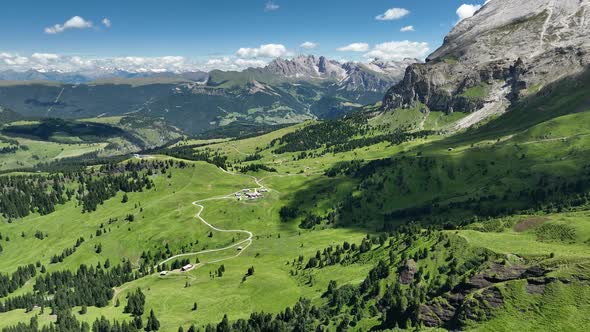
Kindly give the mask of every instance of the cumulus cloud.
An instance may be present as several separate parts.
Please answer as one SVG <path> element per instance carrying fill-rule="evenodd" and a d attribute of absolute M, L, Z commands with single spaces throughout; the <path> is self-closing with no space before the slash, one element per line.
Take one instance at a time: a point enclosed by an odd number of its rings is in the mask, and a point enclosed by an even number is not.
<path fill-rule="evenodd" d="M 337 49 L 338 51 L 347 52 L 365 52 L 369 50 L 369 44 L 365 43 L 351 43 L 351 44 L 341 47 Z"/>
<path fill-rule="evenodd" d="M 78 56 L 61 55 L 50 53 L 34 53 L 28 56 L 10 53 L 0 53 L 0 70 L 5 70 L 10 69 L 18 71 L 24 71 L 30 69 L 44 71 L 81 72 L 99 73 L 104 71 L 121 70 L 133 72 L 146 72 L 169 71 L 177 72 L 193 70 L 197 68 L 196 64 L 189 60 L 181 56 L 143 57 L 130 56 L 126 57 L 85 58 Z"/>
<path fill-rule="evenodd" d="M 272 1 L 268 1 L 265 6 L 265 11 L 274 11 L 279 9 L 280 7 L 280 6 L 276 4 Z"/>
<path fill-rule="evenodd" d="M 224 56 L 224 57 L 208 59 L 201 67 L 202 70 L 210 70 L 214 69 L 225 70 L 242 70 L 248 68 L 264 67 L 269 63 L 265 60 L 259 59 L 247 59 Z"/>
<path fill-rule="evenodd" d="M 0 65 L 3 63 L 8 66 L 12 67 L 17 66 L 21 66 L 27 64 L 29 60 L 27 57 L 23 57 L 17 54 L 12 54 L 4 52 L 0 53 Z"/>
<path fill-rule="evenodd" d="M 274 58 L 289 55 L 289 53 L 287 49 L 284 45 L 280 44 L 267 44 L 261 45 L 257 48 L 240 48 L 236 53 L 237 56 L 243 58 L 252 58 L 263 57 Z"/>
<path fill-rule="evenodd" d="M 231 61 L 229 57 L 224 57 L 220 58 L 217 58 L 209 59 L 206 63 L 207 66 L 215 66 L 226 65 L 231 63 Z"/>
<path fill-rule="evenodd" d="M 307 41 L 303 43 L 299 46 L 305 49 L 313 49 L 317 47 L 318 45 L 317 43 L 311 42 L 309 41 Z"/>
<path fill-rule="evenodd" d="M 205 59 L 192 59 L 181 56 L 144 57 L 138 56 L 110 57 L 88 57 L 64 55 L 49 53 L 34 53 L 26 56 L 15 53 L 5 52 L 0 52 L 0 71 L 7 70 L 23 71 L 30 70 L 35 70 L 47 72 L 57 71 L 62 72 L 75 72 L 98 76 L 119 70 L 138 73 L 183 72 L 218 69 L 225 70 L 241 70 L 251 67 L 261 67 L 266 66 L 271 58 L 244 58 L 233 56 L 222 56 Z"/>
<path fill-rule="evenodd" d="M 262 67 L 267 66 L 268 62 L 258 59 L 243 59 L 239 58 L 234 61 L 234 62 L 237 66 L 241 68 L 256 67 Z"/>
<path fill-rule="evenodd" d="M 390 8 L 384 13 L 376 16 L 375 19 L 377 20 L 386 21 L 397 20 L 402 18 L 410 14 L 410 11 L 406 9 L 402 8 Z"/>
<path fill-rule="evenodd" d="M 398 61 L 406 58 L 416 58 L 421 59 L 426 57 L 430 51 L 429 43 L 423 42 L 416 42 L 405 40 L 407 41 L 394 41 L 382 43 L 377 45 L 369 52 L 364 55 L 367 58 Z"/>
<path fill-rule="evenodd" d="M 110 28 L 112 24 L 111 20 L 110 19 L 105 17 L 102 21 L 101 21 L 104 26 L 108 28 Z"/>
<path fill-rule="evenodd" d="M 409 26 L 405 26 L 400 29 L 401 32 L 411 32 L 415 31 L 414 26 L 410 25 Z"/>
<path fill-rule="evenodd" d="M 68 29 L 85 29 L 93 27 L 93 23 L 90 21 L 88 21 L 83 18 L 79 16 L 74 16 L 68 20 L 63 24 L 55 24 L 54 26 L 45 28 L 44 31 L 47 34 L 57 34 L 63 32 Z"/>
<path fill-rule="evenodd" d="M 132 56 L 127 56 L 125 57 L 97 58 L 95 59 L 72 59 L 72 57 L 67 57 L 67 62 L 71 65 L 73 61 L 84 70 L 111 70 L 115 69 L 133 72 L 162 72 L 167 71 L 172 72 L 191 71 L 196 69 L 195 65 L 185 57 L 179 56 L 146 57 Z"/>
<path fill-rule="evenodd" d="M 36 62 L 43 64 L 48 64 L 52 62 L 54 62 L 60 59 L 60 56 L 56 54 L 48 53 L 35 53 L 31 55 L 31 59 L 35 61 Z"/>
<path fill-rule="evenodd" d="M 456 12 L 459 18 L 459 22 L 463 20 L 471 17 L 480 9 L 481 9 L 482 5 L 464 4 L 462 4 L 457 10 Z"/>

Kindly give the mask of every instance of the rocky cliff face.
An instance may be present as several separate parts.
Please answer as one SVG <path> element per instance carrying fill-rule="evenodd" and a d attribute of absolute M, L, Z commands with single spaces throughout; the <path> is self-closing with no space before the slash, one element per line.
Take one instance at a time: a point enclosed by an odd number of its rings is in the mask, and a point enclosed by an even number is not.
<path fill-rule="evenodd" d="M 493 114 L 504 112 L 511 103 L 526 95 L 539 91 L 544 85 L 583 71 L 590 63 L 590 0 L 491 0 L 472 17 L 461 22 L 446 37 L 443 46 L 430 55 L 425 64 L 415 64 L 407 68 L 404 79 L 389 90 L 384 99 L 385 109 L 393 109 L 423 103 L 431 110 L 450 112 L 458 111 L 473 113 L 458 126 L 467 127 Z"/>
<path fill-rule="evenodd" d="M 422 62 L 416 59 L 405 59 L 400 61 L 389 61 L 375 60 L 369 63 L 346 63 L 342 65 L 346 72 L 346 76 L 342 78 L 339 84 L 348 91 L 355 91 L 360 89 L 373 92 L 386 91 L 392 85 L 402 80 L 407 67 L 413 64 Z"/>

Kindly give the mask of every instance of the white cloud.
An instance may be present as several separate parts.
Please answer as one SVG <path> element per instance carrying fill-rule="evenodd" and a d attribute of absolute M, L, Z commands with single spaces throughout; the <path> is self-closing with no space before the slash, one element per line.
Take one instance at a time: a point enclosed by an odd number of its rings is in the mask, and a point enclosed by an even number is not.
<path fill-rule="evenodd" d="M 313 49 L 317 47 L 318 45 L 317 43 L 311 42 L 309 41 L 307 41 L 303 43 L 299 46 L 305 49 Z"/>
<path fill-rule="evenodd" d="M 410 25 L 409 26 L 405 26 L 400 29 L 401 32 L 411 32 L 415 31 L 414 26 Z"/>
<path fill-rule="evenodd" d="M 353 43 L 348 45 L 341 47 L 337 49 L 338 51 L 347 52 L 365 52 L 369 50 L 369 44 L 365 43 Z"/>
<path fill-rule="evenodd" d="M 88 21 L 83 18 L 79 16 L 75 16 L 67 20 L 63 25 L 57 24 L 53 25 L 55 26 L 45 28 L 45 34 L 55 34 L 60 33 L 68 29 L 82 29 L 91 28 L 94 24 L 90 21 Z"/>
<path fill-rule="evenodd" d="M 104 26 L 108 28 L 110 28 L 112 24 L 111 20 L 110 19 L 105 17 L 102 21 L 101 21 Z"/>
<path fill-rule="evenodd" d="M 466 4 L 462 4 L 457 10 L 456 12 L 459 18 L 459 22 L 465 19 L 472 17 L 482 6 L 480 5 Z"/>
<path fill-rule="evenodd" d="M 268 57 L 274 58 L 289 55 L 289 53 L 284 45 L 280 44 L 267 44 L 261 45 L 257 48 L 240 48 L 236 53 L 238 57 L 245 58 Z"/>
<path fill-rule="evenodd" d="M 423 42 L 415 42 L 405 40 L 407 41 L 395 41 L 382 43 L 377 45 L 369 52 L 364 55 L 367 58 L 387 60 L 402 60 L 405 58 L 416 58 L 421 59 L 426 57 L 430 51 L 429 43 Z"/>
<path fill-rule="evenodd" d="M 75 56 L 69 56 L 50 53 L 34 53 L 29 56 L 22 56 L 17 54 L 5 53 L 0 53 L 0 70 L 4 70 L 11 69 L 17 71 L 23 71 L 31 69 L 46 71 L 77 72 L 98 73 L 116 70 L 121 70 L 133 72 L 145 72 L 168 71 L 178 72 L 196 70 L 197 64 L 181 56 L 143 57 L 130 56 L 126 57 L 115 57 L 95 58 Z"/>
<path fill-rule="evenodd" d="M 271 1 L 268 1 L 265 6 L 265 11 L 274 11 L 279 9 L 280 7 L 280 6 Z"/>
<path fill-rule="evenodd" d="M 18 66 L 25 65 L 30 60 L 26 57 L 23 57 L 17 54 L 6 53 L 2 52 L 4 53 L 0 53 L 0 66 L 3 61 L 5 65 L 12 66 Z"/>
<path fill-rule="evenodd" d="M 237 66 L 242 68 L 253 67 L 263 67 L 267 65 L 268 64 L 266 61 L 257 59 L 243 59 L 239 58 L 234 61 L 234 62 Z"/>
<path fill-rule="evenodd" d="M 260 59 L 250 59 L 236 58 L 232 58 L 228 56 L 224 56 L 224 57 L 208 59 L 201 67 L 202 70 L 211 70 L 215 69 L 224 70 L 241 70 L 252 67 L 262 67 L 267 65 L 269 63 L 267 61 Z"/>
<path fill-rule="evenodd" d="M 221 58 L 217 58 L 209 59 L 206 63 L 207 66 L 213 66 L 226 65 L 231 63 L 231 61 L 229 57 L 225 57 Z"/>
<path fill-rule="evenodd" d="M 8 70 L 25 71 L 30 69 L 48 72 L 55 71 L 81 73 L 97 77 L 103 74 L 107 74 L 117 70 L 139 73 L 178 72 L 187 72 L 201 70 L 209 71 L 214 69 L 229 70 L 241 70 L 251 67 L 265 67 L 271 59 L 267 58 L 245 58 L 234 56 L 223 56 L 201 59 L 191 59 L 181 56 L 142 57 L 138 56 L 110 57 L 88 57 L 64 55 L 49 53 L 35 53 L 25 56 L 8 52 L 0 52 L 0 71 Z"/>
<path fill-rule="evenodd" d="M 50 62 L 54 62 L 58 60 L 59 60 L 60 56 L 56 54 L 48 53 L 35 53 L 31 55 L 31 59 L 39 63 L 44 64 L 49 64 Z"/>
<path fill-rule="evenodd" d="M 406 9 L 402 8 L 391 8 L 386 11 L 386 12 L 375 17 L 376 20 L 388 21 L 393 20 L 397 20 L 402 18 L 410 14 L 410 11 Z"/>

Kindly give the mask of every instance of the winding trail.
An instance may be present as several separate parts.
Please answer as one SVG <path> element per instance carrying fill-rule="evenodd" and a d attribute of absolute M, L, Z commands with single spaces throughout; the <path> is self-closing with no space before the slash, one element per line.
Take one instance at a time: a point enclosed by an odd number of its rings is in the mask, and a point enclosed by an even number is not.
<path fill-rule="evenodd" d="M 178 254 L 168 258 L 160 262 L 153 267 L 156 268 L 163 264 L 181 257 L 194 256 L 204 254 L 224 251 L 236 248 L 242 245 L 244 246 L 233 256 L 222 258 L 204 263 L 198 263 L 195 267 L 207 264 L 219 262 L 235 258 L 239 256 L 252 244 L 253 234 L 251 231 L 240 229 L 227 230 L 219 228 L 206 221 L 201 215 L 204 210 L 204 206 L 199 203 L 216 200 L 233 199 L 235 198 L 235 192 L 227 195 L 208 198 L 192 202 L 192 205 L 198 206 L 199 210 L 194 217 L 196 218 L 212 230 L 224 233 L 237 233 L 246 234 L 247 238 L 239 241 L 228 246 L 220 248 L 202 250 L 197 252 L 193 252 Z M 261 189 L 264 188 L 259 179 L 253 176 L 243 175 L 233 173 L 221 168 L 219 169 L 228 175 L 237 176 L 246 176 L 252 178 L 258 187 L 257 189 Z"/>
<path fill-rule="evenodd" d="M 564 141 L 564 142 L 574 138 L 578 138 L 590 135 L 590 133 L 580 133 L 575 135 L 552 138 L 540 139 L 521 143 L 517 143 L 515 144 L 522 145 L 527 145 L 541 143 L 545 143 L 557 141 Z"/>
<path fill-rule="evenodd" d="M 194 268 L 197 268 L 207 264 L 219 262 L 239 257 L 252 243 L 254 235 L 251 231 L 243 229 L 232 229 L 228 230 L 219 228 L 211 224 L 202 217 L 202 213 L 205 208 L 201 203 L 214 200 L 235 199 L 236 191 L 229 194 L 221 196 L 212 197 L 192 202 L 192 205 L 197 206 L 199 210 L 194 217 L 212 230 L 225 233 L 237 233 L 246 234 L 247 238 L 239 241 L 231 245 L 220 248 L 201 250 L 201 251 L 178 254 L 170 257 L 160 262 L 153 267 L 156 268 L 163 264 L 181 257 L 195 256 L 209 253 L 220 252 L 232 249 L 242 246 L 241 250 L 237 250 L 236 254 L 229 257 L 226 257 L 202 263 L 196 264 Z M 250 175 L 238 174 L 219 168 L 223 172 L 232 176 L 239 176 L 248 177 L 252 179 L 258 187 L 254 189 L 260 190 L 266 187 L 261 183 L 265 179 L 273 177 L 304 176 L 312 175 L 314 174 L 280 174 L 267 176 L 263 178 L 257 178 Z M 277 192 L 276 190 L 271 190 Z"/>
<path fill-rule="evenodd" d="M 214 200 L 235 199 L 236 192 L 227 195 L 212 197 L 192 202 L 192 205 L 198 206 L 199 210 L 194 217 L 211 229 L 215 231 L 227 233 L 239 233 L 246 234 L 247 238 L 231 245 L 225 247 L 213 249 L 208 249 L 200 251 L 178 254 L 168 258 L 160 262 L 153 267 L 156 268 L 161 265 L 175 259 L 182 257 L 195 256 L 203 254 L 218 252 L 234 249 L 243 244 L 243 247 L 234 255 L 202 263 L 196 264 L 193 269 L 199 268 L 207 264 L 215 263 L 239 257 L 252 243 L 254 234 L 251 231 L 242 229 L 230 230 L 221 229 L 207 222 L 201 215 L 205 208 L 201 203 Z M 267 188 L 261 183 L 265 179 L 275 177 L 306 176 L 321 174 L 324 172 L 316 172 L 309 174 L 281 174 L 271 175 L 261 178 L 257 178 L 250 175 L 238 174 L 219 168 L 223 172 L 232 176 L 239 176 L 248 177 L 252 179 L 258 187 L 257 189 Z M 119 295 L 129 287 L 124 285 L 123 287 L 115 287 L 111 304 L 115 305 Z M 177 277 L 181 275 L 166 275 L 164 278 Z M 268 189 L 273 192 L 280 193 L 275 189 Z M 195 278 L 187 274 L 191 280 L 195 280 Z"/>

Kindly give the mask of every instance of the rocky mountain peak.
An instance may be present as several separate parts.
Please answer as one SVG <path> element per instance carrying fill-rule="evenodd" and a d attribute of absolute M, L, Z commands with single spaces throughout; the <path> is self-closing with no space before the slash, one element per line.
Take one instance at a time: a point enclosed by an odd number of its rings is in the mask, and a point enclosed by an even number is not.
<path fill-rule="evenodd" d="M 336 61 L 329 60 L 322 56 L 318 57 L 311 55 L 300 55 L 290 59 L 283 59 L 281 58 L 273 60 L 265 69 L 275 74 L 283 76 L 287 78 L 325 78 L 340 79 L 344 77 L 345 73 L 340 63 Z"/>
<path fill-rule="evenodd" d="M 385 73 L 398 76 L 400 80 L 402 79 L 406 69 L 410 65 L 418 63 L 422 63 L 423 61 L 413 58 L 406 58 L 400 61 L 391 61 L 379 59 L 376 59 L 366 64 L 363 64 L 363 68 L 364 67 L 375 72 L 381 73 Z"/>
<path fill-rule="evenodd" d="M 428 57 L 426 64 L 415 64 L 408 67 L 402 81 L 390 89 L 384 99 L 384 108 L 389 109 L 403 108 L 420 103 L 432 110 L 448 112 L 465 112 L 470 114 L 457 125 L 457 129 L 468 127 L 493 115 L 505 112 L 511 104 L 523 97 L 535 93 L 551 82 L 579 73 L 590 65 L 590 0 L 491 0 L 472 17 L 457 24 L 445 39 L 443 45 Z"/>
<path fill-rule="evenodd" d="M 580 47 L 590 45 L 589 31 L 590 25 L 590 0 L 526 0 L 522 1 L 504 0 L 492 0 L 487 3 L 472 17 L 459 22 L 446 37 L 443 46 L 428 57 L 427 61 L 442 59 L 446 57 L 453 57 L 463 62 L 478 63 L 503 59 L 529 58 L 559 47 Z"/>

